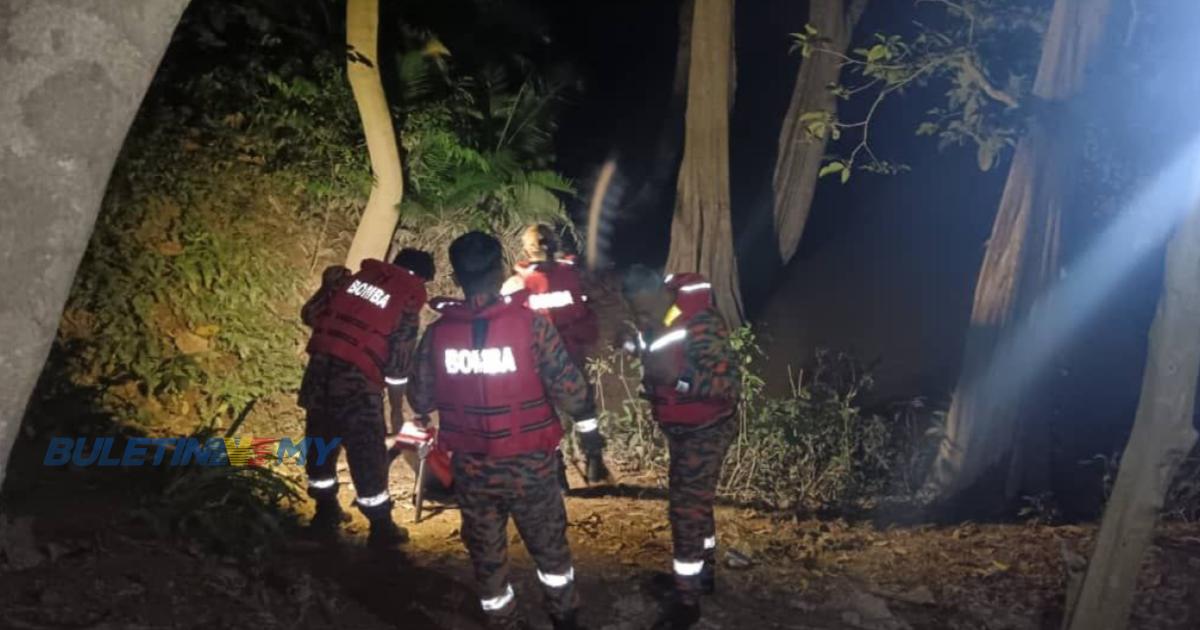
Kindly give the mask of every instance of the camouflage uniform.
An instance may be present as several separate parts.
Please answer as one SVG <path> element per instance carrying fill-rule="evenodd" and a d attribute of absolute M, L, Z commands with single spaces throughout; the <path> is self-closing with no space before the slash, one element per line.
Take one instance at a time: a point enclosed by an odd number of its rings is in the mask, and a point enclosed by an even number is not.
<path fill-rule="evenodd" d="M 727 417 L 707 426 L 688 430 L 669 427 L 664 429 L 670 454 L 669 475 L 669 515 L 673 544 L 673 556 L 677 561 L 689 559 L 704 561 L 704 567 L 700 575 L 690 576 L 675 573 L 676 589 L 683 603 L 694 603 L 705 590 L 705 582 L 713 579 L 717 543 L 714 513 L 715 494 L 724 458 L 737 432 L 736 418 Z"/>
<path fill-rule="evenodd" d="M 672 530 L 676 590 L 682 603 L 695 604 L 705 589 L 710 589 L 714 578 L 717 542 L 714 515 L 715 494 L 725 456 L 737 433 L 738 425 L 733 411 L 700 426 L 661 425 L 667 440 L 670 457 L 669 472 L 669 518 Z M 739 395 L 740 379 L 738 361 L 729 342 L 728 326 L 715 310 L 707 309 L 696 314 L 688 323 L 685 349 L 686 373 L 691 383 L 691 395 L 700 398 L 719 398 L 736 401 Z M 702 562 L 704 566 L 698 574 L 689 567 Z"/>
<path fill-rule="evenodd" d="M 462 517 L 461 536 L 470 556 L 485 613 L 500 624 L 516 614 L 515 598 L 508 577 L 507 523 L 511 515 L 536 566 L 545 593 L 547 610 L 555 621 L 570 617 L 578 605 L 570 551 L 566 537 L 566 511 L 557 477 L 558 459 L 553 453 L 533 453 L 503 458 L 457 453 L 453 455 L 455 486 Z M 547 318 L 539 315 L 533 318 L 533 343 L 539 377 L 552 403 L 575 419 L 593 418 L 595 410 L 585 377 L 569 357 L 556 330 Z M 426 334 L 418 345 L 416 363 L 408 393 L 410 405 L 417 416 L 425 418 L 436 409 L 435 389 L 436 365 L 431 350 L 431 335 Z M 474 298 L 473 306 L 482 309 L 496 299 L 494 295 Z"/>
<path fill-rule="evenodd" d="M 338 491 L 337 466 L 340 452 L 344 448 L 358 499 L 356 503 L 368 518 L 380 518 L 390 515 L 392 505 L 388 492 L 388 459 L 385 442 L 386 430 L 382 388 L 370 381 L 359 368 L 338 358 L 315 353 L 310 359 L 300 387 L 299 403 L 306 411 L 305 436 L 341 440 L 339 446 L 319 465 L 315 458 L 307 458 L 306 470 L 309 481 L 308 495 L 317 500 L 336 500 Z M 390 378 L 400 378 L 407 373 L 419 323 L 419 314 L 404 312 L 388 340 L 390 351 L 384 374 Z M 321 287 L 302 309 L 302 321 L 312 327 L 318 314 L 326 308 L 333 293 L 344 287 L 351 274 L 345 268 L 335 266 L 326 270 Z"/>

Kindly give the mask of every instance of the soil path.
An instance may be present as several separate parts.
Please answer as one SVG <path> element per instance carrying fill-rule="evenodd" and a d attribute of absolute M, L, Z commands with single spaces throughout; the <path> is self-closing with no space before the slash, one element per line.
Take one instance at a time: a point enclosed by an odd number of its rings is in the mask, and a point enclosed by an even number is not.
<path fill-rule="evenodd" d="M 356 515 L 342 544 L 331 549 L 289 537 L 283 551 L 264 558 L 222 556 L 145 527 L 136 517 L 156 488 L 144 472 L 103 469 L 74 472 L 31 465 L 12 471 L 0 533 L 0 628 L 164 629 L 169 628 L 439 628 L 473 630 L 482 627 L 465 553 L 458 538 L 458 513 L 451 508 L 435 510 L 419 524 L 412 525 L 411 472 L 401 460 L 393 468 L 398 519 L 408 527 L 413 539 L 401 553 L 370 554 L 361 546 L 365 523 Z M 1067 561 L 1087 548 L 1093 527 L 1018 524 L 888 528 L 834 521 L 798 520 L 723 504 L 718 511 L 722 565 L 717 596 L 706 599 L 700 629 L 762 628 L 892 630 L 915 629 L 1048 630 L 1059 627 Z M 572 544 L 587 628 L 613 630 L 647 629 L 658 612 L 658 602 L 647 586 L 650 575 L 670 565 L 670 538 L 661 478 L 625 474 L 615 486 L 580 488 L 567 497 Z M 1133 628 L 1175 630 L 1200 628 L 1200 526 L 1176 524 L 1163 527 L 1144 571 Z M 521 607 L 535 628 L 550 627 L 538 609 L 539 593 L 529 559 L 513 531 L 514 583 Z"/>

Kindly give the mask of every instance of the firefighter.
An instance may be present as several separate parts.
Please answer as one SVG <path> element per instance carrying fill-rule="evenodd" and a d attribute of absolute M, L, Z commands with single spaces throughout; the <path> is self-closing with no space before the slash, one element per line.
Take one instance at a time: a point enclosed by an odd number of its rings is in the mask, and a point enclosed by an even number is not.
<path fill-rule="evenodd" d="M 555 326 L 571 359 L 586 376 L 586 360 L 598 337 L 597 316 L 588 303 L 588 295 L 584 292 L 582 280 L 574 257 L 561 253 L 560 241 L 552 228 L 544 224 L 533 224 L 522 233 L 522 246 L 526 258 L 515 265 L 515 274 L 506 281 L 501 293 L 509 296 L 523 290 L 523 298 L 529 308 L 548 317 Z M 603 460 L 593 457 L 585 457 L 587 483 L 598 483 L 608 478 L 609 474 Z M 560 449 L 557 455 L 560 460 L 560 483 L 567 489 L 566 466 Z"/>
<path fill-rule="evenodd" d="M 739 366 L 729 341 L 729 328 L 721 315 L 712 307 L 711 286 L 700 274 L 678 274 L 664 278 L 644 266 L 634 266 L 623 278 L 622 291 L 634 313 L 639 333 L 633 349 L 640 355 L 643 367 L 643 389 L 652 406 L 652 415 L 666 436 L 669 452 L 669 513 L 673 542 L 673 596 L 655 628 L 687 628 L 700 619 L 700 595 L 712 593 L 715 587 L 716 534 L 714 516 L 715 494 L 723 459 L 737 432 L 735 414 L 739 391 Z"/>
<path fill-rule="evenodd" d="M 407 532 L 392 521 L 392 502 L 388 489 L 388 463 L 383 396 L 386 387 L 391 411 L 393 432 L 398 431 L 403 420 L 402 403 L 419 324 L 419 313 L 426 301 L 425 283 L 434 277 L 434 263 L 429 253 L 407 248 L 400 251 L 391 264 L 375 259 L 363 260 L 360 272 L 352 274 L 345 267 L 333 266 L 324 272 L 321 287 L 302 309 L 302 321 L 314 329 L 306 350 L 310 356 L 300 389 L 299 404 L 306 409 L 306 436 L 326 439 L 341 438 L 357 495 L 356 504 L 370 523 L 368 545 L 385 548 L 407 541 Z M 308 493 L 316 502 L 316 513 L 309 527 L 320 538 L 336 538 L 341 523 L 348 519 L 338 503 L 337 451 L 318 465 L 315 458 L 307 459 Z"/>
<path fill-rule="evenodd" d="M 554 628 L 576 628 L 578 605 L 571 556 L 566 537 L 566 515 L 554 453 L 564 432 L 555 407 L 576 419 L 575 429 L 586 452 L 599 454 L 603 446 L 586 380 L 567 354 L 559 334 L 547 318 L 524 307 L 518 299 L 498 293 L 505 275 L 500 242 L 488 235 L 473 231 L 454 240 L 449 251 L 456 280 L 466 296 L 463 301 L 439 303 L 441 317 L 427 328 L 418 348 L 409 401 L 419 424 L 428 425 L 428 413 L 439 412 L 439 439 L 451 453 L 455 489 L 461 513 L 461 536 L 471 558 L 485 614 L 494 627 L 523 627 L 515 606 L 515 596 L 509 577 L 506 524 L 511 516 L 536 566 Z"/>

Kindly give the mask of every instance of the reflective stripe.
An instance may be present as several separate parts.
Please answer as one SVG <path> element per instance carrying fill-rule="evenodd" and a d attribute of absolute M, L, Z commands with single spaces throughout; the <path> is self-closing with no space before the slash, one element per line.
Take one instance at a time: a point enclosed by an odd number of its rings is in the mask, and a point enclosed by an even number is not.
<path fill-rule="evenodd" d="M 704 543 L 704 549 L 706 550 L 715 549 L 717 545 L 717 540 L 715 536 L 705 538 Z"/>
<path fill-rule="evenodd" d="M 704 564 L 703 560 L 697 561 L 683 561 L 676 559 L 674 562 L 674 570 L 676 574 L 686 577 L 690 577 L 698 575 L 702 572 Z"/>
<path fill-rule="evenodd" d="M 575 425 L 575 430 L 580 433 L 587 433 L 592 432 L 598 429 L 598 420 L 595 418 L 585 420 L 576 422 Z"/>
<path fill-rule="evenodd" d="M 640 349 L 645 350 L 647 346 L 643 335 L 639 330 L 637 342 Z"/>
<path fill-rule="evenodd" d="M 337 477 L 330 477 L 332 478 L 316 479 L 308 479 L 308 487 L 316 489 L 325 489 L 333 487 L 337 484 Z"/>
<path fill-rule="evenodd" d="M 363 507 L 374 507 L 385 504 L 390 498 L 389 492 L 385 490 L 384 492 L 370 497 L 357 497 L 356 502 Z"/>
<path fill-rule="evenodd" d="M 686 330 L 680 329 L 668 333 L 660 337 L 650 344 L 649 349 L 650 352 L 654 352 L 666 346 L 676 342 L 681 341 L 685 338 L 687 333 Z"/>
<path fill-rule="evenodd" d="M 552 309 L 566 307 L 574 304 L 574 300 L 571 292 L 566 290 L 537 294 L 531 294 L 528 298 L 528 307 L 534 310 Z"/>
<path fill-rule="evenodd" d="M 569 259 L 560 259 L 556 261 L 556 262 L 569 265 L 574 266 L 574 261 Z"/>
<path fill-rule="evenodd" d="M 572 566 L 565 574 L 546 574 L 538 570 L 537 573 L 538 578 L 542 583 L 551 588 L 562 588 L 567 586 L 574 579 L 574 571 Z"/>
<path fill-rule="evenodd" d="M 711 289 L 711 283 L 705 282 L 700 282 L 702 283 L 697 283 L 683 286 L 678 289 L 682 292 L 688 293 L 701 290 Z"/>
<path fill-rule="evenodd" d="M 500 610 L 506 607 L 514 599 L 515 595 L 511 584 L 507 584 L 505 593 L 496 597 L 485 599 L 481 599 L 481 605 L 484 611 L 490 612 Z"/>
<path fill-rule="evenodd" d="M 409 379 L 406 377 L 399 378 L 385 377 L 385 384 L 395 386 L 402 385 L 406 385 Z"/>
<path fill-rule="evenodd" d="M 664 279 L 664 283 L 669 283 L 674 278 L 674 274 L 668 274 Z"/>

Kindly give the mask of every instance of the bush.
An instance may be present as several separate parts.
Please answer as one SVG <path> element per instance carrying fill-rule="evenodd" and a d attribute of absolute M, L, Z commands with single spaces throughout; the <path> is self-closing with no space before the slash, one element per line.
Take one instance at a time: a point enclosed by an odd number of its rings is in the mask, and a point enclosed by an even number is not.
<path fill-rule="evenodd" d="M 910 493 L 920 484 L 915 468 L 920 465 L 918 454 L 927 443 L 925 427 L 918 426 L 918 417 L 901 405 L 891 418 L 861 411 L 858 400 L 872 387 L 872 375 L 848 355 L 817 351 L 811 373 L 798 379 L 790 395 L 779 398 L 765 396 L 762 379 L 751 367 L 761 352 L 748 325 L 734 332 L 731 341 L 742 365 L 742 400 L 738 410 L 739 434 L 727 457 L 719 491 L 725 497 L 777 508 L 807 511 L 869 507 L 874 500 L 887 493 Z M 588 367 L 594 382 L 598 383 L 597 399 L 613 458 L 630 469 L 664 471 L 668 457 L 661 434 L 651 422 L 648 405 L 638 397 L 641 366 L 618 350 L 594 359 Z"/>

